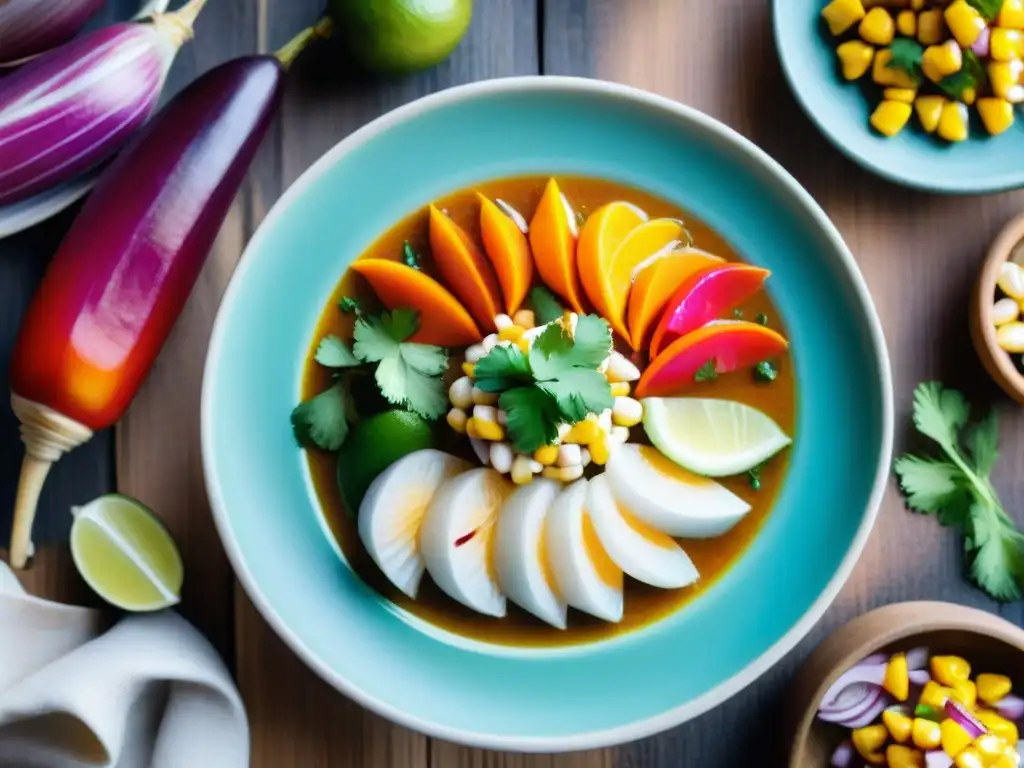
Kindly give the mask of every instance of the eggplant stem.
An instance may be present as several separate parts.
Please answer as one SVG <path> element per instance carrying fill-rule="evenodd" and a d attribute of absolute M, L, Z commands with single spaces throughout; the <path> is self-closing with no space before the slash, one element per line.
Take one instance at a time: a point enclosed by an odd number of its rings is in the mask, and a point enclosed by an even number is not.
<path fill-rule="evenodd" d="M 14 513 L 10 552 L 11 566 L 16 569 L 25 569 L 32 550 L 31 534 L 41 491 L 51 467 L 64 454 L 89 440 L 93 434 L 91 429 L 45 406 L 12 393 L 11 398 L 12 409 L 21 423 L 20 432 L 26 451 L 21 470 Z"/>
<path fill-rule="evenodd" d="M 316 24 L 302 31 L 274 54 L 284 68 L 288 69 L 296 59 L 313 39 L 323 39 L 330 38 L 333 33 L 334 25 L 330 18 L 325 17 Z"/>
<path fill-rule="evenodd" d="M 157 13 L 152 18 L 153 23 L 158 26 L 164 25 L 167 29 L 167 34 L 171 42 L 179 47 L 193 37 L 193 27 L 196 20 L 208 0 L 189 0 L 189 2 L 177 11 L 172 13 Z"/>

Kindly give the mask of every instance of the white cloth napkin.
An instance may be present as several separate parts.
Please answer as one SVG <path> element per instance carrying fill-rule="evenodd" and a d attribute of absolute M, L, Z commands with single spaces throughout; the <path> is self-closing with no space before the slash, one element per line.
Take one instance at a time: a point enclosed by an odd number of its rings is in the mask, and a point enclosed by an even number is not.
<path fill-rule="evenodd" d="M 92 765 L 107 768 L 246 768 L 249 764 L 249 732 L 244 707 L 230 675 L 214 649 L 190 624 L 173 611 L 126 617 L 107 631 L 103 613 L 29 597 L 6 565 L 0 561 L 0 768 L 81 768 Z"/>

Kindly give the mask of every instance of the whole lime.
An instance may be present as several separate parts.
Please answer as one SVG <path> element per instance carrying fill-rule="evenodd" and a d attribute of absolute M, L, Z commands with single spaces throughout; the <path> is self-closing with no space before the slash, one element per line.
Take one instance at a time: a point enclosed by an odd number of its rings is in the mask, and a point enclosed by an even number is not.
<path fill-rule="evenodd" d="M 431 67 L 446 59 L 458 45 L 468 29 L 472 14 L 473 0 L 330 0 L 329 12 L 336 25 L 337 34 L 346 41 L 350 53 L 357 63 L 372 71 L 393 73 L 414 71 Z"/>
<path fill-rule="evenodd" d="M 430 423 L 417 414 L 402 410 L 390 410 L 359 422 L 353 426 L 341 447 L 338 456 L 337 479 L 343 505 L 350 515 L 355 516 L 366 491 L 374 479 L 389 466 L 407 454 L 434 446 L 434 432 Z"/>

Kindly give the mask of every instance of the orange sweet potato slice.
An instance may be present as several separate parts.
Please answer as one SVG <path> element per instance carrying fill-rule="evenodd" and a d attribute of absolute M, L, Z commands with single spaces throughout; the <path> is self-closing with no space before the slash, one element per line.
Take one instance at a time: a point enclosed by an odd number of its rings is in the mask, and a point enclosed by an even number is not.
<path fill-rule="evenodd" d="M 647 347 L 656 322 L 671 298 L 684 280 L 701 269 L 723 262 L 722 258 L 694 248 L 684 248 L 672 252 L 642 268 L 636 276 L 629 296 L 627 322 L 633 349 L 642 349 Z"/>
<path fill-rule="evenodd" d="M 487 332 L 495 330 L 494 317 L 501 312 L 501 295 L 498 281 L 490 264 L 470 237 L 451 219 L 431 204 L 429 216 L 429 235 L 432 254 L 438 270 L 453 292 L 461 300 L 480 328 Z"/>
<path fill-rule="evenodd" d="M 419 328 L 409 341 L 446 347 L 465 347 L 480 341 L 483 335 L 468 312 L 444 286 L 421 271 L 397 262 L 385 259 L 362 259 L 352 263 L 351 268 L 367 280 L 382 303 L 389 309 L 407 308 L 416 310 L 419 315 Z"/>
<path fill-rule="evenodd" d="M 486 253 L 496 272 L 505 301 L 506 312 L 511 316 L 519 309 L 530 287 L 533 277 L 533 262 L 528 241 L 518 225 L 493 202 L 480 194 L 480 227 Z"/>
<path fill-rule="evenodd" d="M 576 226 L 564 197 L 555 179 L 550 179 L 529 225 L 529 239 L 537 272 L 547 287 L 565 300 L 573 311 L 581 314 L 586 312 L 583 300 L 583 292 L 577 267 L 577 235 Z"/>

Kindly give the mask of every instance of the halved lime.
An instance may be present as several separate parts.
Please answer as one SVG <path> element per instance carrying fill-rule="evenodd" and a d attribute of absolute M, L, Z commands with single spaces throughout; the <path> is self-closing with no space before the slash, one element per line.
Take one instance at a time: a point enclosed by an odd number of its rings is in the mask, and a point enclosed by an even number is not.
<path fill-rule="evenodd" d="M 121 609 L 134 612 L 156 611 L 178 604 L 184 575 L 182 560 L 173 539 L 151 510 L 135 499 L 119 494 L 109 494 L 100 497 L 84 506 L 73 508 L 74 521 L 71 532 L 71 551 L 76 566 L 85 581 L 105 601 Z"/>
<path fill-rule="evenodd" d="M 751 470 L 790 444 L 792 439 L 767 415 L 758 409 L 735 401 L 705 398 L 652 398 L 643 398 L 645 431 L 652 442 L 666 457 L 692 472 L 711 477 L 735 475 Z"/>

